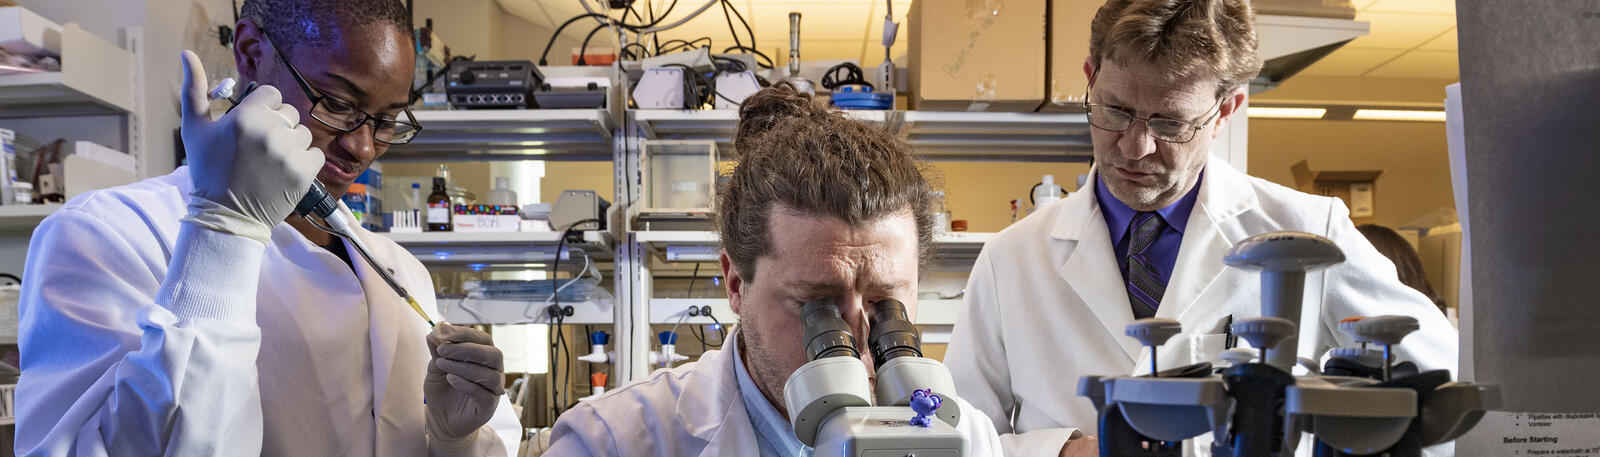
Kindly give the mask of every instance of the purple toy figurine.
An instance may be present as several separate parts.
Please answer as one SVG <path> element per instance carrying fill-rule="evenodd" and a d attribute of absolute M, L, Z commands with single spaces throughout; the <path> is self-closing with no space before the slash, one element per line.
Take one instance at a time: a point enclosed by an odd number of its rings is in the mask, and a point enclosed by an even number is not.
<path fill-rule="evenodd" d="M 931 427 L 931 421 L 930 416 L 942 405 L 942 398 L 938 395 L 934 394 L 928 389 L 921 389 L 913 391 L 910 401 L 910 406 L 916 414 L 910 421 L 911 425 L 926 427 Z"/>

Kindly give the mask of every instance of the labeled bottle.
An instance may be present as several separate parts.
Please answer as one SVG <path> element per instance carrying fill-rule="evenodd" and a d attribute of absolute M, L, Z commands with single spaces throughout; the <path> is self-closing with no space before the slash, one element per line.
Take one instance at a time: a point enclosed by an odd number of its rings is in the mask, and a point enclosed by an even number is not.
<path fill-rule="evenodd" d="M 447 193 L 446 178 L 436 176 L 433 180 L 433 191 L 427 199 L 426 231 L 452 231 L 452 219 L 451 203 Z"/>

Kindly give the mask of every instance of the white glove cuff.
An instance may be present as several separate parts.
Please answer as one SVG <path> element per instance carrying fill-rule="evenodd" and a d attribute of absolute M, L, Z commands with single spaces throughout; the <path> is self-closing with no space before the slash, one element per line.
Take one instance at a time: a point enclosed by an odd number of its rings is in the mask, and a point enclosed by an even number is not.
<path fill-rule="evenodd" d="M 256 298 L 261 266 L 265 245 L 252 239 L 204 228 L 196 224 L 181 224 L 175 250 L 169 263 L 166 277 L 155 299 L 156 304 L 168 308 L 173 314 L 182 318 L 207 318 L 254 324 L 256 315 Z"/>
<path fill-rule="evenodd" d="M 184 222 L 214 231 L 243 236 L 258 241 L 264 245 L 270 241 L 272 226 L 266 225 L 225 206 L 203 197 L 190 196 L 187 215 L 180 220 Z"/>
<path fill-rule="evenodd" d="M 466 436 L 457 438 L 448 438 L 441 430 L 441 426 L 437 425 L 432 414 L 427 414 L 426 423 L 430 440 L 430 448 L 446 455 L 463 453 L 474 446 L 478 433 L 482 431 L 481 427 Z"/>

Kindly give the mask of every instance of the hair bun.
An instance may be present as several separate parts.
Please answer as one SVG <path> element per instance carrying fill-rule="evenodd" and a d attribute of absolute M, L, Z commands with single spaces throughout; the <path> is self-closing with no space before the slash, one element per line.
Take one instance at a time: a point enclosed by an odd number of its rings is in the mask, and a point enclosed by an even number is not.
<path fill-rule="evenodd" d="M 818 104 L 808 95 L 800 91 L 788 82 L 779 82 L 750 95 L 740 104 L 739 117 L 735 139 L 754 138 L 790 121 L 829 114 L 828 108 Z M 743 149 L 736 140 L 735 149 Z"/>

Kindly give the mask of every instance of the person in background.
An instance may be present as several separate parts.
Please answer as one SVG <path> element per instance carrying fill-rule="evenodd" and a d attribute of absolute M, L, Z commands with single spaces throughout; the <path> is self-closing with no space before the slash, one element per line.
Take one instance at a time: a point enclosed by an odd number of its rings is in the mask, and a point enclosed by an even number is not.
<path fill-rule="evenodd" d="M 1375 248 L 1395 265 L 1400 282 L 1426 295 L 1439 309 L 1442 313 L 1446 312 L 1446 303 L 1435 291 L 1426 277 L 1419 254 L 1414 247 L 1397 232 L 1390 228 L 1374 224 L 1363 224 L 1356 227 Z"/>
<path fill-rule="evenodd" d="M 315 176 L 336 199 L 392 144 L 405 143 L 420 130 L 407 114 L 414 57 L 409 13 L 398 0 L 244 0 L 232 55 L 242 80 L 261 84 L 228 113 L 213 121 L 206 74 L 194 52 L 183 52 L 182 140 L 189 164 L 168 175 L 77 196 L 41 223 L 33 234 L 26 261 L 19 320 L 23 372 L 17 388 L 16 451 L 25 456 L 179 455 L 358 456 L 505 455 L 517 442 L 503 440 L 488 423 L 493 416 L 513 441 L 521 431 L 503 394 L 502 356 L 484 331 L 442 324 L 432 330 L 347 244 L 290 213 Z M 391 240 L 356 227 L 356 233 L 428 311 L 435 310 L 432 280 L 420 262 Z"/>
<path fill-rule="evenodd" d="M 1396 280 L 1393 266 L 1358 233 L 1339 199 L 1305 194 L 1249 175 L 1211 154 L 1211 145 L 1233 115 L 1244 116 L 1248 83 L 1260 73 L 1253 11 L 1248 0 L 1109 0 L 1090 22 L 1089 56 L 1082 66 L 1088 81 L 1086 107 L 1094 157 L 1089 186 L 1003 230 L 984 245 L 970 274 L 964 306 L 953 331 L 946 359 L 959 393 L 993 420 L 1009 456 L 1097 456 L 1097 411 L 1071 387 L 1085 375 L 1126 376 L 1154 361 L 1165 368 L 1220 360 L 1228 321 L 1260 315 L 1260 274 L 1224 266 L 1226 252 L 1245 237 L 1275 231 L 1306 232 L 1328 238 L 1342 249 L 1346 262 L 1306 275 L 1304 307 L 1301 323 L 1300 356 L 1317 357 L 1330 348 L 1356 344 L 1333 324 L 1348 317 L 1393 314 L 1414 316 L 1422 327 L 1397 347 L 1397 356 L 1427 370 L 1457 368 L 1458 345 L 1455 330 L 1426 297 Z M 1123 330 L 1136 319 L 1153 317 L 1178 320 L 1184 331 L 1154 351 L 1144 349 Z"/>
<path fill-rule="evenodd" d="M 818 104 L 785 83 L 745 98 L 735 138 L 738 164 L 717 194 L 716 228 L 722 243 L 720 262 L 730 305 L 740 319 L 726 349 L 707 351 L 698 361 L 655 373 L 566 411 L 555 424 L 548 456 L 808 456 L 812 451 L 795 436 L 782 391 L 789 375 L 809 361 L 802 335 L 801 304 L 820 298 L 835 301 L 860 344 L 870 332 L 866 317 L 876 303 L 887 298 L 902 301 L 914 319 L 920 265 L 931 245 L 934 211 L 931 189 L 909 147 L 900 140 Z M 990 420 L 958 398 L 962 413 L 958 429 L 968 436 L 975 456 L 999 455 L 998 439 Z M 871 350 L 861 351 L 862 359 L 872 373 Z"/>

